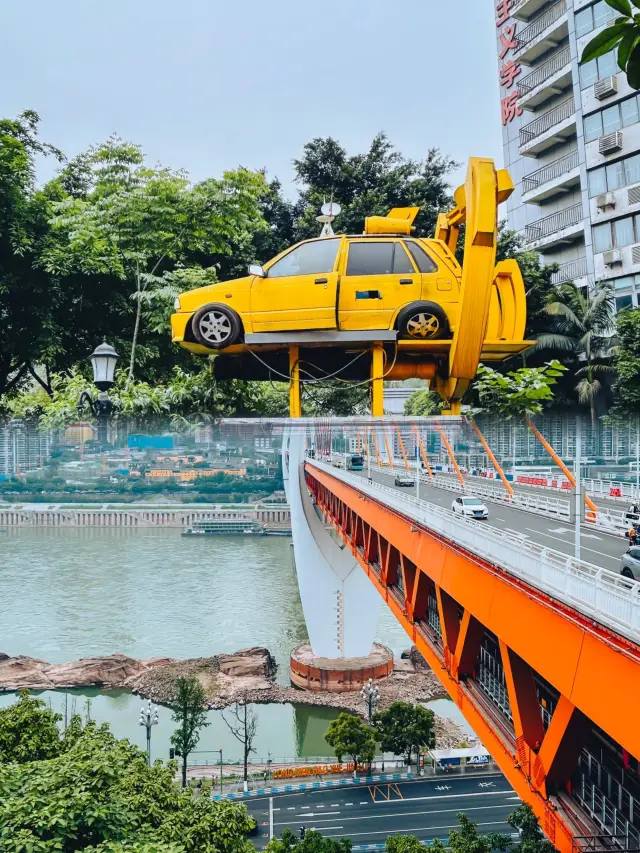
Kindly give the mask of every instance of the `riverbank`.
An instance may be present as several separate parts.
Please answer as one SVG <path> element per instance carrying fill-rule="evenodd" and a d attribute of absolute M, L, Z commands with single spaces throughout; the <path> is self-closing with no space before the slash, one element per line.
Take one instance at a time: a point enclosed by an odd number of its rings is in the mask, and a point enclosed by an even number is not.
<path fill-rule="evenodd" d="M 0 654 L 0 691 L 33 690 L 61 690 L 79 688 L 94 688 L 102 690 L 126 690 L 161 705 L 169 705 L 175 693 L 175 682 L 178 677 L 197 677 L 204 688 L 210 710 L 223 709 L 239 701 L 260 704 L 295 704 L 337 709 L 362 714 L 362 700 L 359 692 L 338 694 L 306 691 L 276 683 L 276 663 L 267 648 L 253 647 L 230 654 L 221 654 L 210 657 L 181 660 L 166 658 L 137 659 L 118 654 L 86 658 L 64 664 L 52 664 L 33 658 Z M 433 673 L 414 655 L 395 662 L 393 675 L 379 683 L 381 710 L 397 700 L 419 703 L 435 699 L 443 695 L 442 687 Z M 467 738 L 457 723 L 436 716 L 436 740 L 439 747 L 454 746 Z"/>

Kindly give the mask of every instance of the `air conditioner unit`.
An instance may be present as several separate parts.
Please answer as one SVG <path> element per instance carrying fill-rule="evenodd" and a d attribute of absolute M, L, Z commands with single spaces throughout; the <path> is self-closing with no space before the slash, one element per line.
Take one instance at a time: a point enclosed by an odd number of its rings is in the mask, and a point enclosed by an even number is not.
<path fill-rule="evenodd" d="M 616 204 L 615 196 L 613 192 L 607 192 L 596 197 L 596 204 L 598 209 L 603 210 L 610 206 L 615 208 Z"/>
<path fill-rule="evenodd" d="M 596 99 L 601 100 L 605 99 L 617 93 L 618 89 L 617 77 L 613 75 L 603 78 L 594 84 L 594 94 Z"/>
<path fill-rule="evenodd" d="M 622 253 L 620 249 L 614 249 L 603 253 L 603 261 L 606 266 L 612 266 L 622 263 Z"/>
<path fill-rule="evenodd" d="M 606 134 L 599 138 L 599 153 L 605 155 L 620 150 L 623 145 L 623 136 L 622 131 L 619 130 L 612 133 Z"/>

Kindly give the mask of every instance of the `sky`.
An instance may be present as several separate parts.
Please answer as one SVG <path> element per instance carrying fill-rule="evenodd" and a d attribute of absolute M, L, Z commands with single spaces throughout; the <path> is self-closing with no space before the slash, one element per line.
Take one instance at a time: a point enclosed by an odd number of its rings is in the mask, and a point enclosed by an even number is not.
<path fill-rule="evenodd" d="M 404 155 L 420 160 L 432 146 L 462 163 L 470 156 L 491 156 L 502 166 L 502 153 L 494 17 L 490 0 L 159 0 L 0 0 L 0 116 L 12 117 L 27 108 L 41 116 L 41 138 L 58 146 L 70 157 L 115 133 L 142 146 L 150 162 L 187 170 L 194 182 L 236 167 L 266 168 L 269 177 L 279 177 L 288 196 L 295 197 L 292 162 L 307 141 L 318 136 L 333 136 L 352 154 L 366 151 L 374 135 L 383 130 Z M 38 165 L 38 180 L 45 181 L 55 173 L 55 163 L 50 159 Z M 463 180 L 463 168 L 452 177 L 455 182 Z"/>

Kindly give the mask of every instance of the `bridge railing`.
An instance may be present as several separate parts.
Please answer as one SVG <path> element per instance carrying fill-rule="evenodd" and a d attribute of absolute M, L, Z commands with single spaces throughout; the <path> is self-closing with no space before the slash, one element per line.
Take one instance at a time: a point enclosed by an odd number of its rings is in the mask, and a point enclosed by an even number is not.
<path fill-rule="evenodd" d="M 640 582 L 635 582 L 593 564 L 567 556 L 562 553 L 540 545 L 523 536 L 474 520 L 456 516 L 451 511 L 375 482 L 363 482 L 361 477 L 309 458 L 306 465 L 323 471 L 403 515 L 419 523 L 428 529 L 542 591 L 559 601 L 636 642 L 640 642 Z"/>

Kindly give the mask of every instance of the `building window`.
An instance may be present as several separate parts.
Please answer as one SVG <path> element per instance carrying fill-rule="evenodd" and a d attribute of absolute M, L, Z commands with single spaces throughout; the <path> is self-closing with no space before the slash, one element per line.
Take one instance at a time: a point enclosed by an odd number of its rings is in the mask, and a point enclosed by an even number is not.
<path fill-rule="evenodd" d="M 610 223 L 605 223 L 600 225 L 594 226 L 592 230 L 593 234 L 593 244 L 595 253 L 601 253 L 612 248 L 611 231 Z"/>
<path fill-rule="evenodd" d="M 589 172 L 589 196 L 593 197 L 600 194 L 634 184 L 640 183 L 640 155 L 636 154 L 615 163 L 598 168 Z"/>
<path fill-rule="evenodd" d="M 575 18 L 576 37 L 578 38 L 604 25 L 613 19 L 619 17 L 618 13 L 604 2 L 604 0 L 599 0 L 595 4 L 576 13 Z"/>
<path fill-rule="evenodd" d="M 622 218 L 612 222 L 602 223 L 592 228 L 594 253 L 600 253 L 606 251 L 614 247 L 623 247 L 640 241 L 640 215 L 635 215 Z"/>
<path fill-rule="evenodd" d="M 585 117 L 584 122 L 584 131 L 585 143 L 593 141 L 601 136 L 639 122 L 639 105 L 638 96 L 633 96 L 627 100 L 612 106 L 604 110 Z"/>
<path fill-rule="evenodd" d="M 588 88 L 599 80 L 614 74 L 619 70 L 614 52 L 611 51 L 603 55 L 580 66 L 580 80 L 582 89 Z"/>
<path fill-rule="evenodd" d="M 617 312 L 627 307 L 638 308 L 638 292 L 640 289 L 640 275 L 634 275 L 632 276 L 625 276 L 614 280 L 616 306 Z"/>

